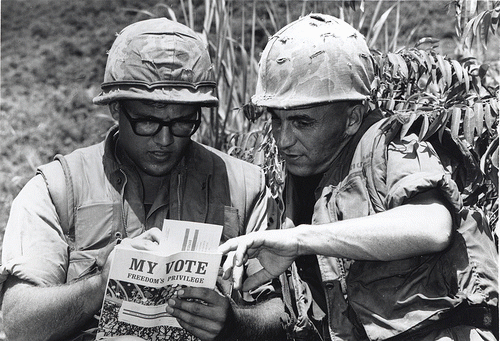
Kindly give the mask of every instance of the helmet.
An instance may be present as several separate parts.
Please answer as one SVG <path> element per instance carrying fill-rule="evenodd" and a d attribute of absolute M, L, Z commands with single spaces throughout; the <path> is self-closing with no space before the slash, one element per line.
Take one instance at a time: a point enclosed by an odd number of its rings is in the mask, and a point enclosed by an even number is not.
<path fill-rule="evenodd" d="M 344 21 L 328 15 L 318 14 L 310 14 L 287 25 L 271 37 L 262 54 L 259 64 L 259 72 L 255 95 L 251 97 L 252 105 L 284 109 L 336 101 L 351 100 L 362 100 L 369 97 L 371 85 L 374 78 L 374 71 L 372 58 L 364 38 L 360 33 Z"/>
<path fill-rule="evenodd" d="M 157 18 L 137 22 L 126 27 L 118 35 L 109 52 L 104 77 L 104 81 L 101 86 L 102 92 L 92 100 L 96 104 L 107 104 L 112 101 L 122 99 L 129 99 L 148 100 L 175 103 L 197 104 L 203 106 L 214 106 L 218 104 L 214 74 L 209 54 L 204 43 L 196 33 L 185 25 L 163 18 Z"/>

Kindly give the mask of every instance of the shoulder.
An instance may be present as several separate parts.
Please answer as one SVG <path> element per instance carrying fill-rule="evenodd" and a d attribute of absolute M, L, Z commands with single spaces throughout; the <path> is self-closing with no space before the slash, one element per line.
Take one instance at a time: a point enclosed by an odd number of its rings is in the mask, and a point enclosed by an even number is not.
<path fill-rule="evenodd" d="M 226 153 L 211 147 L 194 142 L 193 144 L 193 148 L 198 157 L 202 160 L 209 160 L 213 163 L 217 164 L 222 162 L 225 166 L 228 172 L 238 172 L 240 176 L 246 175 L 250 176 L 254 175 L 260 177 L 262 170 L 259 166 L 255 165 L 243 160 L 231 156 Z"/>
<path fill-rule="evenodd" d="M 69 167 L 71 172 L 76 171 L 81 172 L 90 167 L 86 167 L 89 163 L 102 162 L 102 157 L 104 153 L 104 143 L 100 143 L 91 146 L 77 149 L 70 153 L 63 156 L 61 155 L 56 156 L 55 158 L 64 159 Z M 47 181 L 51 181 L 47 179 L 56 179 L 61 180 L 65 178 L 61 161 L 55 160 L 37 168 L 37 174 L 41 174 L 45 179 Z"/>
<path fill-rule="evenodd" d="M 88 162 L 96 160 L 102 163 L 102 158 L 104 154 L 104 140 L 103 142 L 86 147 L 80 148 L 75 150 L 69 154 L 63 156 L 70 162 Z"/>
<path fill-rule="evenodd" d="M 197 143 L 193 143 L 194 160 L 196 160 L 196 168 L 199 173 L 211 173 L 214 181 L 227 181 L 230 189 L 232 199 L 241 196 L 251 198 L 261 195 L 265 190 L 265 176 L 261 167 L 236 158 L 214 148 Z"/>

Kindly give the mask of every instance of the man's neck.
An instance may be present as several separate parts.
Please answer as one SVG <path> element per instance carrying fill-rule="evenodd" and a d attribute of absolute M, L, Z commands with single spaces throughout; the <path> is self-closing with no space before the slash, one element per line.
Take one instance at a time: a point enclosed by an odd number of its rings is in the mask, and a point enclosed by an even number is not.
<path fill-rule="evenodd" d="M 154 176 L 149 175 L 139 170 L 138 171 L 139 175 L 142 182 L 143 187 L 144 203 L 151 204 L 154 202 L 162 185 L 167 179 L 171 174 L 164 176 L 160 177 Z"/>

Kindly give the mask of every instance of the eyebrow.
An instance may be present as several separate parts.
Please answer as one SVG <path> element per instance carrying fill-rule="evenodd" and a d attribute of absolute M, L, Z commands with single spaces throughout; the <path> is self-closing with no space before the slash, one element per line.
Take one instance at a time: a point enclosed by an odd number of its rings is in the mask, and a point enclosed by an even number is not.
<path fill-rule="evenodd" d="M 287 116 L 286 120 L 293 121 L 301 120 L 312 121 L 316 121 L 316 119 L 311 117 L 307 115 L 299 114 L 295 115 Z M 270 109 L 269 107 L 268 111 L 271 115 L 273 117 L 278 117 L 278 116 L 271 107 Z"/>
<path fill-rule="evenodd" d="M 134 119 L 142 119 L 154 121 L 165 122 L 175 121 L 184 120 L 188 120 L 192 119 L 192 117 L 196 115 L 198 111 L 195 111 L 194 113 L 179 117 L 170 119 L 168 120 L 164 120 L 154 116 L 148 115 L 150 114 L 136 113 L 133 115 L 136 117 L 130 116 Z M 125 109 L 129 115 L 130 115 L 129 111 Z"/>

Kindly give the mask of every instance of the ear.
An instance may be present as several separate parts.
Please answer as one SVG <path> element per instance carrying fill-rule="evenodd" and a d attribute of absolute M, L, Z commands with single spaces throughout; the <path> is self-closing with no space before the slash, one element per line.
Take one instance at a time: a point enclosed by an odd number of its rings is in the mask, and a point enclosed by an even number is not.
<path fill-rule="evenodd" d="M 108 104 L 108 106 L 109 110 L 114 120 L 118 121 L 119 117 L 120 109 L 120 105 L 118 101 L 113 101 Z"/>
<path fill-rule="evenodd" d="M 348 109 L 348 117 L 346 123 L 346 127 L 345 134 L 349 135 L 350 136 L 354 135 L 358 130 L 363 120 L 363 118 L 365 114 L 366 109 L 364 105 L 360 104 L 356 104 Z"/>

